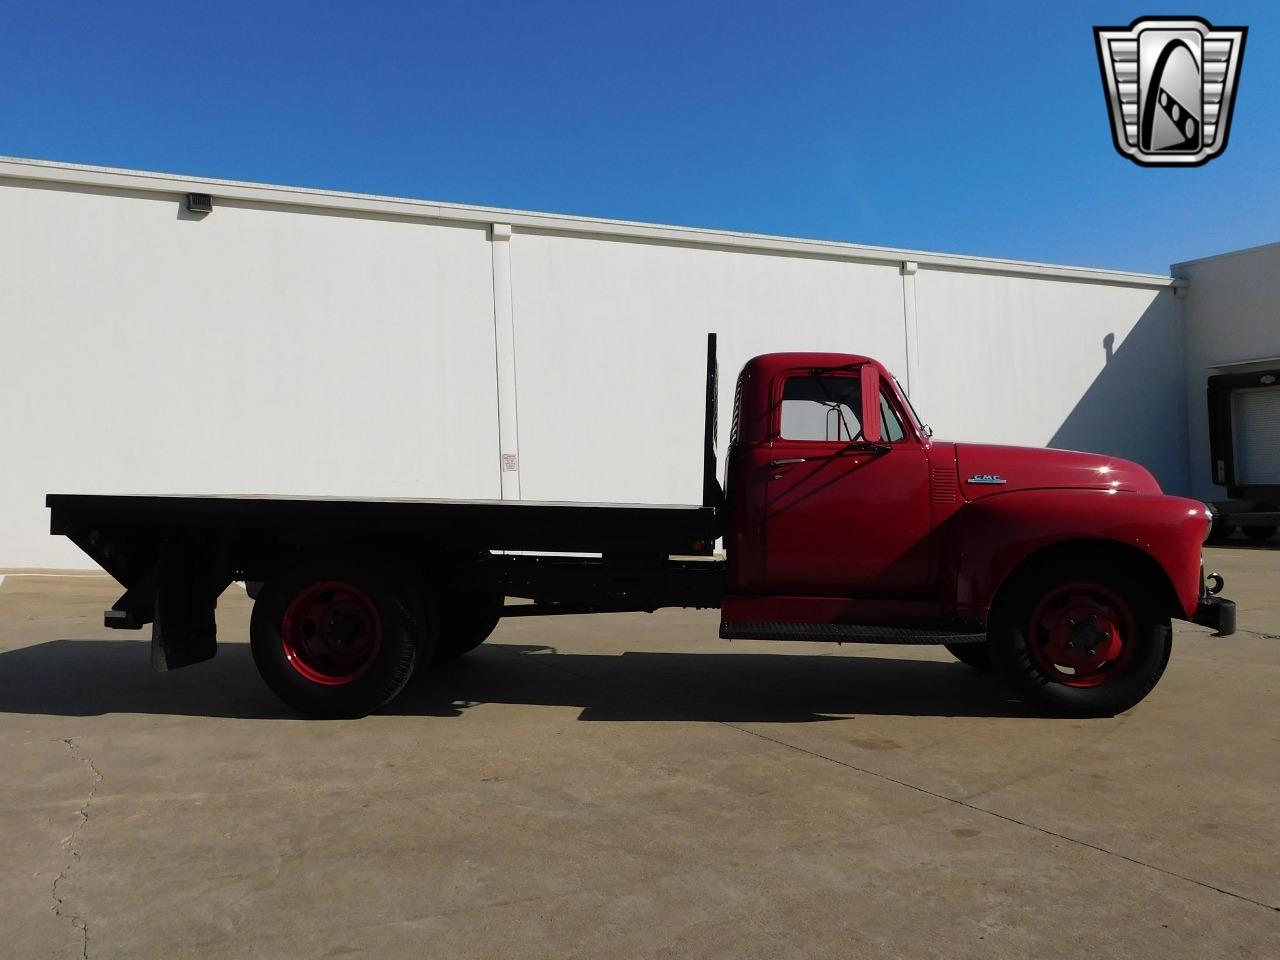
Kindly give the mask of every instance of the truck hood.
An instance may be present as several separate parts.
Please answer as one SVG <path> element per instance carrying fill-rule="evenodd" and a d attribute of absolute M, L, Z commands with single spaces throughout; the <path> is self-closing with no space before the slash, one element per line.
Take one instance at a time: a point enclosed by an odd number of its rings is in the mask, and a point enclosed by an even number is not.
<path fill-rule="evenodd" d="M 1134 462 L 1099 454 L 1053 449 L 980 444 L 958 443 L 954 446 L 962 495 L 969 500 L 1013 490 L 1063 488 L 1110 490 L 1158 494 L 1162 491 L 1151 473 Z"/>

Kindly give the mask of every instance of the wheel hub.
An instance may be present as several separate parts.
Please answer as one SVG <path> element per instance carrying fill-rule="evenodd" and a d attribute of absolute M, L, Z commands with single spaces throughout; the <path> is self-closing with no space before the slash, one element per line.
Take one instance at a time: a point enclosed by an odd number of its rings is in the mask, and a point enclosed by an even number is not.
<path fill-rule="evenodd" d="M 339 685 L 352 682 L 368 670 L 376 660 L 382 645 L 381 620 L 376 607 L 367 594 L 352 585 L 338 581 L 321 581 L 310 585 L 297 593 L 286 611 L 282 622 L 281 639 L 287 661 L 300 675 L 313 682 L 326 685 Z"/>
<path fill-rule="evenodd" d="M 1047 593 L 1033 612 L 1029 626 L 1028 641 L 1029 652 L 1039 668 L 1053 680 L 1069 685 L 1084 687 L 1101 685 L 1120 676 L 1133 654 L 1136 639 L 1132 614 L 1126 602 L 1110 588 L 1098 583 L 1081 582 L 1060 586 Z"/>
<path fill-rule="evenodd" d="M 339 610 L 331 613 L 325 625 L 324 634 L 332 646 L 340 650 L 346 650 L 357 644 L 363 635 L 365 626 L 358 611 L 350 610 Z"/>

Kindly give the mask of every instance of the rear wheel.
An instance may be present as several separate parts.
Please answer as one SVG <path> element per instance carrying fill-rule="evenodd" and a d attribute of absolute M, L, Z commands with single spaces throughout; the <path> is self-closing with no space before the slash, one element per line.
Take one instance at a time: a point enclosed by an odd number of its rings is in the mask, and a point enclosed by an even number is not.
<path fill-rule="evenodd" d="M 432 663 L 443 663 L 457 659 L 479 646 L 491 635 L 499 620 L 503 601 L 503 597 L 480 593 L 461 593 L 440 601 L 439 636 L 432 659 Z"/>
<path fill-rule="evenodd" d="M 434 636 L 433 622 L 422 600 L 390 573 L 371 566 L 342 563 L 305 565 L 266 582 L 254 606 L 251 622 L 251 645 L 256 666 L 267 685 L 285 702 L 304 713 L 319 717 L 357 717 L 385 705 L 402 690 L 419 662 L 429 657 Z"/>
<path fill-rule="evenodd" d="M 1257 543 L 1263 543 L 1271 539 L 1276 533 L 1278 528 L 1275 526 L 1248 526 L 1243 528 L 1244 535 L 1252 542 Z"/>
<path fill-rule="evenodd" d="M 995 664 L 1023 696 L 1060 712 L 1081 716 L 1110 716 L 1136 705 L 1154 688 L 1165 670 L 1171 651 L 1170 618 L 1160 611 L 1156 591 L 1118 565 L 1088 561 L 1047 567 L 1024 576 L 1004 590 L 991 619 L 991 650 Z"/>
<path fill-rule="evenodd" d="M 994 672 L 989 643 L 968 643 L 964 644 L 945 644 L 946 649 L 959 661 L 983 673 L 990 673 Z"/>

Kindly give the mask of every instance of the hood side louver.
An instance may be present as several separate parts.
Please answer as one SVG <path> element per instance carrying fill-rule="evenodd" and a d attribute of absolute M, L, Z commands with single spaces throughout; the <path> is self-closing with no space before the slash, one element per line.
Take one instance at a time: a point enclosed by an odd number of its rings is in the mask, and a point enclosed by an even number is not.
<path fill-rule="evenodd" d="M 939 505 L 947 505 L 955 503 L 959 499 L 958 486 L 958 474 L 955 465 L 942 465 L 932 464 L 930 470 L 930 490 L 932 503 Z"/>

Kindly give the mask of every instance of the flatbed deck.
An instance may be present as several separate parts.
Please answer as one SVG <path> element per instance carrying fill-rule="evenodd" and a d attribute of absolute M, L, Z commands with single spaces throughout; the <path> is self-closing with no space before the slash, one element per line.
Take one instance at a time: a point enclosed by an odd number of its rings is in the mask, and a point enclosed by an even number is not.
<path fill-rule="evenodd" d="M 215 534 L 235 540 L 284 537 L 304 541 L 320 534 L 325 539 L 426 535 L 434 548 L 445 546 L 494 550 L 669 555 L 708 555 L 717 534 L 716 510 L 711 506 L 428 499 L 353 499 L 325 497 L 49 494 L 45 501 L 51 512 L 51 533 L 69 536 L 109 571 L 115 573 L 112 553 L 127 553 L 129 541 L 152 540 L 159 533 Z"/>

